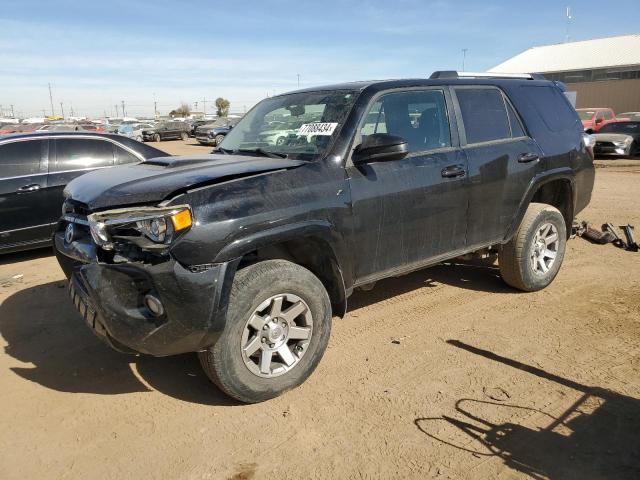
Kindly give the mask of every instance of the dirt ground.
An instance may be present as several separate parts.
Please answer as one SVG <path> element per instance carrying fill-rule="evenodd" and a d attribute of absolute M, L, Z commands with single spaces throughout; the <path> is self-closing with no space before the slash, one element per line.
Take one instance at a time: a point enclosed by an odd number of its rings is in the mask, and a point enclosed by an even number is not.
<path fill-rule="evenodd" d="M 234 404 L 207 381 L 194 355 L 160 358 L 125 356 L 110 350 L 89 332 L 67 298 L 63 274 L 48 249 L 0 257 L 0 383 L 0 479 L 51 478 L 169 478 L 194 479 L 421 478 L 466 479 L 500 478 L 603 479 L 640 478 L 640 255 L 578 239 L 570 241 L 563 268 L 555 282 L 544 291 L 525 295 L 503 285 L 495 268 L 449 264 L 378 283 L 373 291 L 354 294 L 346 319 L 336 319 L 329 347 L 317 371 L 303 386 L 267 403 L 249 406 Z M 608 162 L 612 167 L 598 169 L 592 205 L 579 216 L 598 225 L 606 221 L 635 224 L 640 238 L 640 164 Z M 168 141 L 160 146 L 173 154 L 211 150 Z"/>

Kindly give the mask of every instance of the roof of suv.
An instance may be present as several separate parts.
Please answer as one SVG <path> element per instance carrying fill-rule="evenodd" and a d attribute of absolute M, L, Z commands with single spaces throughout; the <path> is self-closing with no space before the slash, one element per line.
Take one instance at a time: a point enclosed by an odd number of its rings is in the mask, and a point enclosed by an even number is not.
<path fill-rule="evenodd" d="M 426 86 L 451 85 L 510 85 L 524 83 L 532 85 L 547 85 L 554 82 L 540 78 L 531 79 L 523 78 L 487 77 L 463 77 L 459 78 L 440 78 L 436 79 L 424 78 L 373 80 L 349 82 L 305 88 L 281 94 L 284 95 L 294 93 L 340 90 L 356 90 L 363 91 L 369 89 L 377 91 L 380 90 Z"/>

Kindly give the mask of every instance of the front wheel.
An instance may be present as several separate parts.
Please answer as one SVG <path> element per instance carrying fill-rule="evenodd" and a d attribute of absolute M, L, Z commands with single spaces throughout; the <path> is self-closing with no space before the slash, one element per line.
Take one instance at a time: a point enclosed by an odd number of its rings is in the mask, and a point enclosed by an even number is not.
<path fill-rule="evenodd" d="M 550 205 L 538 203 L 531 203 L 528 208 L 517 231 L 511 240 L 500 248 L 499 255 L 499 265 L 502 278 L 506 283 L 515 288 L 529 292 L 543 289 L 553 281 L 559 270 L 563 260 L 566 247 L 566 226 L 564 218 L 558 209 Z"/>
<path fill-rule="evenodd" d="M 153 138 L 154 142 L 159 143 L 157 142 L 161 142 L 161 138 L 160 134 L 155 134 Z"/>
<path fill-rule="evenodd" d="M 188 133 L 186 132 L 182 132 L 181 134 L 181 138 L 183 141 L 187 141 L 189 137 Z"/>
<path fill-rule="evenodd" d="M 216 146 L 220 145 L 223 140 L 224 140 L 225 136 L 221 134 L 220 134 L 215 137 L 215 144 Z"/>
<path fill-rule="evenodd" d="M 225 329 L 215 345 L 198 355 L 205 373 L 218 387 L 231 397 L 246 403 L 260 402 L 277 396 L 303 383 L 315 369 L 323 355 L 329 339 L 331 327 L 331 304 L 326 290 L 318 278 L 306 268 L 284 260 L 269 260 L 251 265 L 237 272 L 232 285 Z"/>

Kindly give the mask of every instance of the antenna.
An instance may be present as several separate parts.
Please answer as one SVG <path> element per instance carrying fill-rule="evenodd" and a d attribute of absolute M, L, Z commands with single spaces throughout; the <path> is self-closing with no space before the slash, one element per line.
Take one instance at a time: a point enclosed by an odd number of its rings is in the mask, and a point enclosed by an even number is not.
<path fill-rule="evenodd" d="M 570 42 L 570 28 L 571 22 L 573 19 L 570 6 L 566 6 L 566 34 L 565 41 L 566 43 Z"/>

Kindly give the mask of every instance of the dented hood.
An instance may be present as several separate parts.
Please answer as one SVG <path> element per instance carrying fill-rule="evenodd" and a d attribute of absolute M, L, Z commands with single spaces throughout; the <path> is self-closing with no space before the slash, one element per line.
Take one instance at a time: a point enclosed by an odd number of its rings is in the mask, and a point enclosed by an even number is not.
<path fill-rule="evenodd" d="M 65 195 L 79 202 L 86 204 L 90 210 L 102 209 L 126 205 L 159 202 L 170 197 L 176 192 L 203 184 L 209 184 L 259 173 L 297 167 L 305 162 L 296 160 L 252 156 L 215 154 L 217 155 L 154 158 L 141 163 L 94 171 L 77 178 L 68 184 L 65 189 Z"/>

